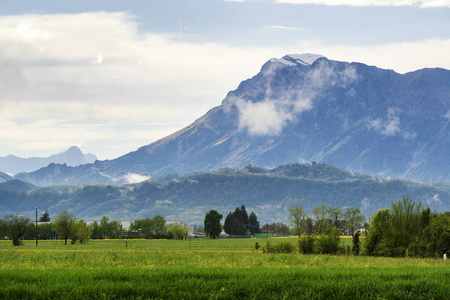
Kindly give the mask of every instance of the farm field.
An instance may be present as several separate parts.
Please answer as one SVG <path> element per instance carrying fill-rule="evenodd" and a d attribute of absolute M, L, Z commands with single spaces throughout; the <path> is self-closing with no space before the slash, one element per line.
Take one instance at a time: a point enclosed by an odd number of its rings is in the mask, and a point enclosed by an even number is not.
<path fill-rule="evenodd" d="M 169 240 L 129 240 L 125 248 L 125 240 L 92 240 L 87 244 L 64 245 L 64 241 L 40 241 L 37 248 L 34 241 L 25 241 L 23 246 L 13 247 L 10 241 L 0 241 L 0 299 L 217 299 L 450 299 L 450 266 L 448 262 L 438 259 L 391 258 L 292 254 L 267 254 L 254 250 L 256 240 L 263 248 L 269 239 L 274 245 L 279 241 L 291 241 L 295 246 L 298 238 L 271 238 L 267 239 L 194 239 L 185 241 Z M 347 245 L 352 239 L 343 239 Z"/>

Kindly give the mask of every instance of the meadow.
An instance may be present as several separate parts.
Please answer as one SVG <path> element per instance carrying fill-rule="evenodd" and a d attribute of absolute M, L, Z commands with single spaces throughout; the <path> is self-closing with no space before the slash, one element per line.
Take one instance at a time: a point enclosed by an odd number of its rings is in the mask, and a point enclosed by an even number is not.
<path fill-rule="evenodd" d="M 64 245 L 64 241 L 40 241 L 37 248 L 34 241 L 25 241 L 23 246 L 13 247 L 10 241 L 0 241 L 0 299 L 234 299 L 450 299 L 450 264 L 442 259 L 397 258 L 337 255 L 268 254 L 254 248 L 256 240 L 263 248 L 268 240 L 274 243 L 287 240 L 296 245 L 297 238 L 272 238 L 268 239 L 195 239 L 183 241 L 171 240 L 128 240 L 94 240 L 86 244 Z M 346 244 L 352 241 L 343 239 Z"/>

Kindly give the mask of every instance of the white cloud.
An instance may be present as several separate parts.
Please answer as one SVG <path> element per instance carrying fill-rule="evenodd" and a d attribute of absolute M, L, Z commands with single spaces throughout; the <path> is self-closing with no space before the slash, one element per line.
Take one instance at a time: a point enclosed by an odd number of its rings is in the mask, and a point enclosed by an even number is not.
<path fill-rule="evenodd" d="M 91 63 L 95 65 L 96 64 L 100 65 L 103 64 L 103 56 L 102 54 L 98 54 L 96 60 L 92 61 Z"/>
<path fill-rule="evenodd" d="M 439 196 L 439 194 L 433 194 L 432 198 L 429 194 L 426 201 L 427 205 L 431 205 L 435 203 L 438 204 L 442 204 L 442 202 Z"/>
<path fill-rule="evenodd" d="M 292 27 L 277 25 L 267 25 L 269 26 L 265 26 L 265 28 L 276 30 L 282 30 L 295 31 L 299 31 L 304 29 L 297 27 Z"/>
<path fill-rule="evenodd" d="M 151 178 L 150 176 L 145 176 L 138 174 L 132 173 L 128 173 L 128 174 L 124 176 L 124 178 L 126 181 L 126 182 L 131 184 L 135 183 L 139 183 L 147 180 Z"/>
<path fill-rule="evenodd" d="M 394 109 L 390 108 L 389 108 L 387 117 L 384 119 L 380 118 L 373 120 L 369 122 L 369 129 L 373 129 L 378 132 L 386 136 L 393 136 L 400 132 L 401 131 L 400 126 L 400 118 L 396 115 L 396 111 Z"/>
<path fill-rule="evenodd" d="M 279 68 L 284 68 L 286 64 L 277 60 L 272 60 L 272 64 L 263 71 L 266 78 L 267 82 L 264 86 L 265 99 L 260 102 L 253 102 L 257 99 L 252 99 L 252 95 L 245 95 L 249 98 L 248 100 L 238 99 L 231 99 L 230 102 L 235 102 L 239 112 L 239 123 L 240 129 L 247 129 L 248 134 L 257 136 L 264 135 L 279 135 L 282 131 L 283 127 L 290 121 L 296 119 L 298 115 L 313 108 L 315 96 L 325 87 L 342 86 L 344 87 L 357 79 L 356 72 L 352 66 L 348 67 L 343 70 L 335 70 L 325 63 L 320 63 L 308 72 L 304 80 L 288 86 L 283 85 L 273 90 L 271 82 L 276 75 Z"/>
<path fill-rule="evenodd" d="M 282 107 L 277 107 L 276 103 L 272 101 L 267 101 L 256 103 L 241 101 L 236 102 L 239 112 L 240 128 L 247 128 L 250 135 L 277 135 L 281 133 L 282 129 L 288 120 L 292 119 L 292 115 Z"/>
<path fill-rule="evenodd" d="M 396 7 L 405 6 L 411 6 L 427 8 L 428 7 L 450 7 L 450 1 L 448 0 L 396 0 L 275 0 L 276 3 L 291 4 L 303 5 L 306 4 L 322 5 L 333 6 L 353 6 L 357 7 L 376 6 L 392 6 Z"/>

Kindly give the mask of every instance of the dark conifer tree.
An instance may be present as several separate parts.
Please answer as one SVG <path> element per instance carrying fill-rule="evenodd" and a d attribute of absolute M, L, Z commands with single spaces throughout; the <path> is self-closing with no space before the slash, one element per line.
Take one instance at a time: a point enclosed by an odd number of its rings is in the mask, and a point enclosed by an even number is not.
<path fill-rule="evenodd" d="M 249 217 L 249 228 L 250 234 L 261 233 L 260 224 L 255 213 L 252 211 Z"/>

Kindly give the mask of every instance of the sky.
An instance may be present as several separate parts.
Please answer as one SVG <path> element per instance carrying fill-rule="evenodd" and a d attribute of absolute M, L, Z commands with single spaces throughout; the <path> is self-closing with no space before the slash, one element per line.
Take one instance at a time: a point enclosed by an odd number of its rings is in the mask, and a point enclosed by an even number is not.
<path fill-rule="evenodd" d="M 82 0 L 74 1 L 44 0 L 40 1 L 0 0 L 0 157 L 11 154 L 23 157 L 46 156 L 63 151 L 74 145 L 102 159 L 113 159 L 156 141 L 190 124 L 212 108 L 219 105 L 229 91 L 236 89 L 240 82 L 256 75 L 267 60 L 289 54 L 316 53 L 333 60 L 364 63 L 404 73 L 427 67 L 450 68 L 450 0 L 247 0 L 129 0 Z"/>

